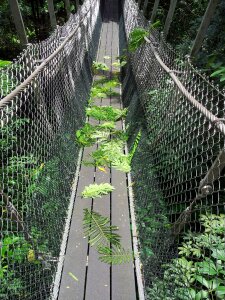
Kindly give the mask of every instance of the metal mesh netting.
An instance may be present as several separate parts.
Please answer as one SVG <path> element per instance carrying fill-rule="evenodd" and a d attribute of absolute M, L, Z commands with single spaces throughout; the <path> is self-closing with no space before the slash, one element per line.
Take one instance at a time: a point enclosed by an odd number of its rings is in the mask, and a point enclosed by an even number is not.
<path fill-rule="evenodd" d="M 1 99 L 22 82 L 47 58 L 57 49 L 68 35 L 77 27 L 77 31 L 65 45 L 28 85 L 11 100 L 6 103 L 0 102 L 1 106 L 0 149 L 1 155 L 0 178 L 0 223 L 1 233 L 0 256 L 0 299 L 49 299 L 54 286 L 53 282 L 56 272 L 70 197 L 72 181 L 75 173 L 79 148 L 75 142 L 75 132 L 85 121 L 85 106 L 87 102 L 92 79 L 91 64 L 96 54 L 101 25 L 98 0 L 86 0 L 76 15 L 72 15 L 65 25 L 56 29 L 49 39 L 38 44 L 30 45 L 9 68 L 0 70 L 0 83 Z"/>
<path fill-rule="evenodd" d="M 123 99 L 124 105 L 129 107 L 128 120 L 131 136 L 129 143 L 131 146 L 141 128 L 142 136 L 132 164 L 132 172 L 136 209 L 136 214 L 139 232 L 140 248 L 146 291 L 146 298 L 151 299 L 225 299 L 225 216 L 224 212 L 225 196 L 224 168 L 225 164 L 224 139 L 224 124 L 224 95 L 197 72 L 187 61 L 180 58 L 155 30 L 149 38 L 163 62 L 172 70 L 186 89 L 206 109 L 199 109 L 180 91 L 168 72 L 164 70 L 156 59 L 150 44 L 145 43 L 133 54 L 129 55 L 130 64 L 126 68 L 125 76 L 123 80 Z M 123 9 L 126 38 L 135 27 L 147 27 L 148 23 L 138 10 L 137 5 L 134 1 L 125 0 Z M 215 122 L 209 120 L 209 111 L 214 114 Z M 121 42 L 121 49 L 125 48 L 125 41 Z"/>

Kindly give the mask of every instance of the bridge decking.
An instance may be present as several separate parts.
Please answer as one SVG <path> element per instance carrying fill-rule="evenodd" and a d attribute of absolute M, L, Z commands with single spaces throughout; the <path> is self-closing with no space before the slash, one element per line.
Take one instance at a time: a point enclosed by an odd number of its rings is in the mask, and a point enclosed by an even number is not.
<path fill-rule="evenodd" d="M 83 208 L 89 208 L 111 218 L 112 224 L 118 226 L 121 237 L 121 241 L 124 247 L 132 251 L 132 247 L 130 229 L 130 223 L 126 174 L 110 168 L 106 174 L 93 167 L 87 167 L 82 165 L 80 170 L 79 179 L 72 219 L 67 246 L 59 295 L 59 300 L 110 300 L 136 300 L 135 275 L 133 263 L 116 266 L 112 266 L 102 263 L 98 259 L 98 254 L 95 249 L 89 247 L 87 238 L 84 238 L 82 225 L 83 213 Z M 119 25 L 118 0 L 106 0 L 105 5 L 103 23 L 99 45 L 97 61 L 103 61 L 109 66 L 115 61 L 118 55 L 119 39 Z M 105 196 L 100 199 L 81 199 L 81 193 L 85 186 L 94 183 L 109 182 L 116 188 L 110 195 Z M 111 97 L 107 99 L 96 99 L 96 105 L 111 105 L 117 107 L 121 106 L 120 97 Z M 88 159 L 89 154 L 96 149 L 96 145 L 84 149 L 83 156 L 83 160 Z M 79 279 L 76 281 L 69 276 L 68 272 L 71 272 Z M 117 121 L 117 128 L 122 130 L 122 121 Z M 105 60 L 103 56 L 110 56 L 110 60 Z M 92 124 L 97 121 L 89 120 Z"/>

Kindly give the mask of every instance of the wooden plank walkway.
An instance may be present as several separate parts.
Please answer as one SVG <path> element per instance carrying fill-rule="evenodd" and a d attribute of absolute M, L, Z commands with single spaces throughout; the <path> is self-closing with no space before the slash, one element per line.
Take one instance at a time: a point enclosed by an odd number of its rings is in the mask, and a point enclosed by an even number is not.
<path fill-rule="evenodd" d="M 78 185 L 66 252 L 58 300 L 136 300 L 135 272 L 133 262 L 124 265 L 112 266 L 102 263 L 98 259 L 98 254 L 96 250 L 89 246 L 86 238 L 84 238 L 82 222 L 83 218 L 83 209 L 88 208 L 110 218 L 113 225 L 118 225 L 122 244 L 124 248 L 132 250 L 127 184 L 127 179 L 126 174 L 110 168 L 106 174 L 93 167 L 87 167 L 82 165 L 80 171 Z M 97 61 L 103 61 L 109 66 L 115 61 L 118 55 L 119 41 L 119 27 L 118 0 L 105 0 L 103 22 Z M 94 183 L 109 182 L 116 188 L 111 194 L 98 199 L 81 199 L 81 193 L 85 186 Z M 97 99 L 95 105 L 110 105 L 121 108 L 120 96 L 103 99 Z M 97 145 L 84 149 L 83 160 L 87 160 L 90 153 L 96 149 Z M 76 281 L 69 276 L 68 272 L 71 272 L 79 279 Z M 122 130 L 122 121 L 117 121 L 117 128 Z M 90 119 L 90 124 L 94 124 L 96 121 Z M 110 59 L 104 59 L 104 56 L 110 56 Z"/>

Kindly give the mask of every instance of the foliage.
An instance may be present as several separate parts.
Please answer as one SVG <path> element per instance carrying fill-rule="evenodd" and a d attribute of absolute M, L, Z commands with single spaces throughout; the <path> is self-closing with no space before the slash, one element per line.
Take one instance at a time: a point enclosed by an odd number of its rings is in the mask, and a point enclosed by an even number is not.
<path fill-rule="evenodd" d="M 190 299 L 196 300 L 201 299 L 224 299 L 225 293 L 225 250 L 225 222 L 224 224 L 225 215 L 216 215 L 208 213 L 205 215 L 201 215 L 200 218 L 201 225 L 205 230 L 201 233 L 197 233 L 195 234 L 190 231 L 184 235 L 184 241 L 179 248 L 179 257 L 172 260 L 172 262 L 164 266 L 165 270 L 164 273 L 163 282 L 159 280 L 155 282 L 153 288 L 148 290 L 149 299 L 158 299 L 158 292 L 162 285 L 164 286 L 163 291 L 165 299 L 179 299 L 183 300 Z"/>
<path fill-rule="evenodd" d="M 105 63 L 101 62 L 93 61 L 92 67 L 95 74 L 97 71 L 108 71 L 109 69 L 109 68 Z"/>
<path fill-rule="evenodd" d="M 84 230 L 84 234 L 88 236 L 89 238 L 89 244 L 92 246 L 96 245 L 94 246 L 98 247 L 104 245 L 106 246 L 111 244 L 116 246 L 120 245 L 120 236 L 115 232 L 118 231 L 118 227 L 110 225 L 110 219 L 107 217 L 101 216 L 99 213 L 85 209 L 84 210 L 83 224 Z"/>
<path fill-rule="evenodd" d="M 137 134 L 132 147 L 129 153 L 130 159 L 131 162 L 132 160 L 132 159 L 138 147 L 140 139 L 141 139 L 141 130 L 139 130 Z"/>
<path fill-rule="evenodd" d="M 103 124 L 99 126 L 92 126 L 91 124 L 87 123 L 82 127 L 82 128 L 76 131 L 76 137 L 77 143 L 81 145 L 82 146 L 90 146 L 96 142 L 96 138 L 97 139 L 100 141 L 108 140 L 107 139 L 110 134 L 110 130 L 109 128 L 113 126 L 112 123 L 109 123 Z"/>
<path fill-rule="evenodd" d="M 104 167 L 108 166 L 109 167 L 110 165 L 116 169 L 123 172 L 129 172 L 130 170 L 130 156 L 124 154 L 124 141 L 120 138 L 116 139 L 112 139 L 112 140 L 107 142 L 103 142 L 100 146 L 98 150 L 92 152 L 91 156 L 94 160 L 92 161 L 85 162 L 86 165 L 90 165 L 90 164 L 94 165 L 98 167 L 100 166 Z"/>
<path fill-rule="evenodd" d="M 84 208 L 84 215 L 83 222 L 84 232 L 89 238 L 89 244 L 96 247 L 99 254 L 99 258 L 102 262 L 110 264 L 117 264 L 128 263 L 133 259 L 133 255 L 128 251 L 122 248 L 120 242 L 120 237 L 117 233 L 118 227 L 116 226 L 110 225 L 110 219 L 106 217 L 102 216 L 98 213 Z M 111 244 L 112 248 L 109 247 Z"/>
<path fill-rule="evenodd" d="M 6 67 L 11 64 L 11 61 L 3 60 L 0 59 L 0 68 Z"/>
<path fill-rule="evenodd" d="M 1 299 L 7 299 L 8 295 L 8 292 L 12 292 L 15 295 L 20 295 L 21 291 L 23 288 L 23 281 L 18 277 L 16 277 L 15 270 L 13 269 L 13 265 L 26 262 L 28 259 L 27 255 L 31 246 L 21 235 L 16 235 L 9 233 L 10 234 L 5 233 L 1 242 L 1 253 L 0 270 L 0 274 L 1 288 L 0 295 Z"/>
<path fill-rule="evenodd" d="M 145 40 L 144 38 L 148 36 L 149 32 L 144 29 L 139 27 L 136 28 L 135 27 L 131 33 L 130 32 L 128 44 L 128 49 L 130 52 L 134 52 L 143 44 Z"/>
<path fill-rule="evenodd" d="M 101 197 L 108 194 L 114 190 L 114 188 L 111 184 L 107 183 L 102 183 L 98 184 L 94 183 L 95 184 L 90 184 L 90 185 L 85 187 L 82 193 L 82 197 L 85 198 L 94 198 Z"/>
<path fill-rule="evenodd" d="M 118 80 L 114 79 L 111 80 L 105 81 L 100 85 L 101 84 L 94 84 L 92 88 L 91 89 L 91 99 L 96 98 L 104 98 L 108 96 L 117 95 L 117 93 L 112 90 L 115 87 L 119 85 L 119 84 Z"/>
<path fill-rule="evenodd" d="M 101 261 L 108 264 L 117 265 L 121 264 L 128 263 L 133 260 L 133 254 L 121 247 L 115 247 L 111 248 L 107 247 L 100 247 L 98 248 L 98 252 L 100 255 L 99 257 L 100 261 Z"/>
<path fill-rule="evenodd" d="M 218 77 L 220 81 L 221 82 L 225 81 L 225 67 L 221 66 L 218 66 L 218 70 L 217 68 L 216 71 L 215 71 L 209 76 L 214 77 Z"/>
<path fill-rule="evenodd" d="M 86 108 L 86 112 L 87 116 L 91 117 L 98 120 L 105 121 L 117 121 L 120 119 L 125 117 L 127 113 L 127 109 L 118 109 L 111 106 L 100 106 L 102 107 L 95 106 L 91 106 L 93 107 Z"/>

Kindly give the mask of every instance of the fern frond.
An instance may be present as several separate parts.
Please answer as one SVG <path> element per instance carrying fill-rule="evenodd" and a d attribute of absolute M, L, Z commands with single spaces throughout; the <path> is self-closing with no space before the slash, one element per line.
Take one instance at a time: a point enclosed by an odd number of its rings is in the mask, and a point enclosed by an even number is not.
<path fill-rule="evenodd" d="M 86 234 L 89 238 L 89 243 L 91 246 L 102 247 L 109 245 L 110 243 L 113 245 L 120 245 L 120 236 L 114 231 L 117 231 L 119 227 L 110 225 L 110 219 L 99 214 L 99 213 L 86 209 L 84 209 L 83 225 L 85 236 Z"/>
<path fill-rule="evenodd" d="M 117 247 L 113 247 L 112 249 L 108 247 L 101 247 L 101 245 L 98 249 L 98 253 L 100 254 L 99 259 L 102 262 L 109 264 L 116 265 L 121 264 L 128 263 L 133 260 L 133 255 L 130 251 L 118 246 Z"/>
<path fill-rule="evenodd" d="M 111 166 L 115 168 L 115 169 L 126 173 L 130 172 L 131 168 L 130 164 L 130 160 L 129 156 L 123 154 L 123 155 L 118 156 L 113 158 L 111 164 L 113 165 Z"/>
<path fill-rule="evenodd" d="M 82 197 L 85 198 L 93 198 L 100 197 L 104 195 L 106 195 L 111 192 L 115 189 L 111 184 L 107 183 L 102 183 L 100 184 L 90 184 L 90 185 L 85 187 L 82 193 Z"/>
<path fill-rule="evenodd" d="M 94 106 L 86 108 L 86 115 L 95 119 L 105 121 L 116 121 L 126 116 L 127 112 L 127 109 L 120 109 L 114 108 L 111 106 L 100 106 L 102 107 L 97 106 Z"/>

